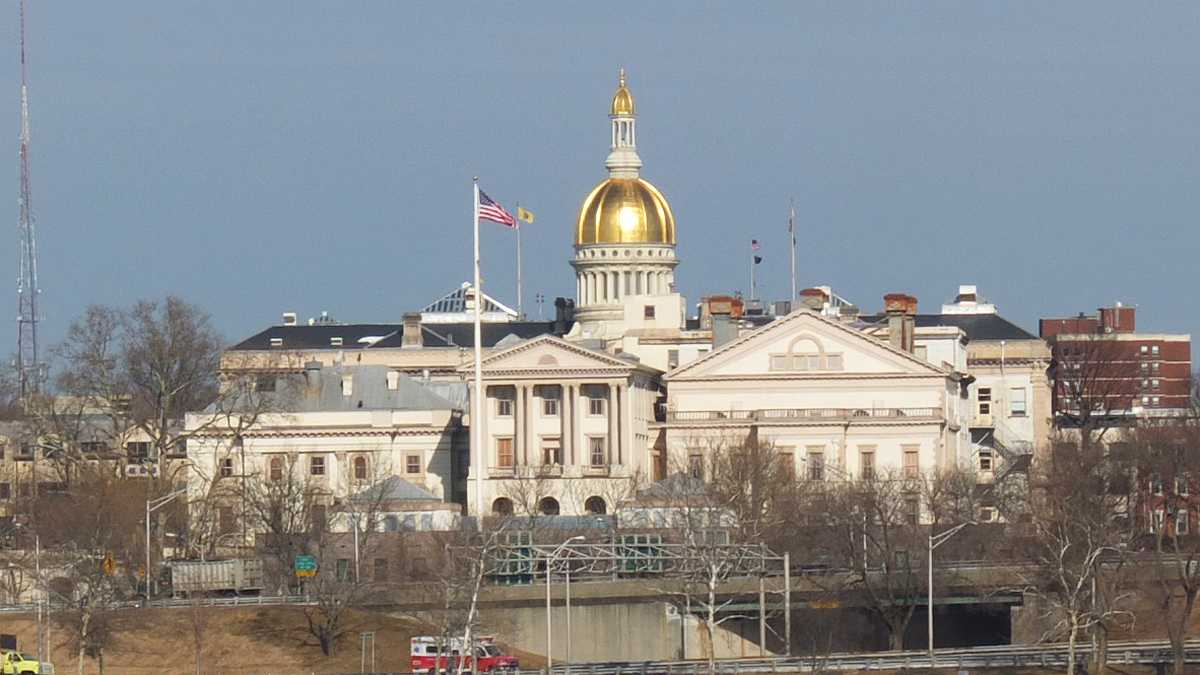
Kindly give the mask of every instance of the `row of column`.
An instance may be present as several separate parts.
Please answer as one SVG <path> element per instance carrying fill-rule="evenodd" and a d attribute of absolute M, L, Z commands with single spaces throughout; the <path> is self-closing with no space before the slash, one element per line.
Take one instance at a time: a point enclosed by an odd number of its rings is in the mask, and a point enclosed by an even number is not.
<path fill-rule="evenodd" d="M 580 424 L 581 406 L 585 404 L 581 384 L 558 384 L 560 390 L 559 405 L 559 433 L 560 451 L 563 465 L 591 465 L 590 447 L 584 442 Z M 535 416 L 535 405 L 540 399 L 535 394 L 535 387 L 548 385 L 528 383 L 515 385 L 514 418 L 514 457 L 516 465 L 542 465 L 541 448 L 532 432 L 534 426 L 531 421 Z M 605 464 L 623 464 L 624 444 L 621 438 L 629 421 L 622 407 L 622 385 L 608 383 L 605 415 L 607 428 L 606 459 Z"/>
<path fill-rule="evenodd" d="M 669 293 L 672 279 L 670 271 L 632 270 L 630 271 L 582 271 L 577 274 L 577 294 L 581 306 L 600 304 L 616 304 L 621 297 L 636 295 L 665 295 Z"/>

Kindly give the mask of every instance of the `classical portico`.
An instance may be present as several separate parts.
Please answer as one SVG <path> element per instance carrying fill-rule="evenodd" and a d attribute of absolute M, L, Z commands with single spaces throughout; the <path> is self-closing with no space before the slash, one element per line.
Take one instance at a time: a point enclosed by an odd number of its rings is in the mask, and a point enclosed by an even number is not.
<path fill-rule="evenodd" d="M 657 369 L 587 349 L 551 336 L 540 336 L 493 354 L 482 362 L 486 395 L 480 421 L 483 446 L 480 467 L 471 467 L 469 481 L 483 480 L 484 513 L 511 511 L 520 515 L 546 511 L 570 515 L 612 512 L 615 501 L 632 479 L 645 474 L 650 440 L 648 431 L 659 389 Z M 473 489 L 469 489 L 471 512 L 476 512 Z M 461 369 L 464 376 L 474 375 L 470 365 Z"/>

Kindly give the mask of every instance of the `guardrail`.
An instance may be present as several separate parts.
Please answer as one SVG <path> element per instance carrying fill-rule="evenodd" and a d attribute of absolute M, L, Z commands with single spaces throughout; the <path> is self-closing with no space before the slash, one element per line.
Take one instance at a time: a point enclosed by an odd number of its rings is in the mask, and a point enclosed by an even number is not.
<path fill-rule="evenodd" d="M 310 596 L 243 596 L 192 598 L 190 599 L 168 598 L 149 600 L 129 600 L 112 603 L 109 607 L 113 609 L 128 609 L 149 607 L 154 608 L 177 608 L 198 606 L 211 607 L 261 606 L 272 605 L 306 605 L 314 604 Z M 37 611 L 38 605 L 34 603 L 0 605 L 0 613 L 31 613 Z M 75 608 L 72 603 L 51 602 L 48 606 L 43 604 L 42 609 L 59 610 Z"/>
<path fill-rule="evenodd" d="M 920 668 L 931 667 L 927 651 L 900 651 L 761 658 L 718 659 L 714 665 L 717 673 L 763 673 Z M 1063 643 L 1038 645 L 1011 645 L 937 650 L 936 663 L 937 667 L 984 668 L 1060 667 L 1066 664 L 1068 647 Z M 683 661 L 628 661 L 555 665 L 549 675 L 689 675 L 707 673 L 709 668 L 704 660 Z M 1159 641 L 1127 641 L 1110 643 L 1108 663 L 1116 665 L 1145 665 L 1171 662 L 1170 643 Z M 1186 650 L 1187 663 L 1200 663 L 1200 641 L 1189 641 Z M 506 675 L 548 675 L 546 669 L 506 671 Z M 1081 662 L 1090 654 L 1090 645 L 1077 645 L 1076 650 L 1077 660 Z M 368 675 L 425 675 L 397 671 L 372 673 Z M 267 672 L 256 675 L 300 675 L 291 673 Z"/>

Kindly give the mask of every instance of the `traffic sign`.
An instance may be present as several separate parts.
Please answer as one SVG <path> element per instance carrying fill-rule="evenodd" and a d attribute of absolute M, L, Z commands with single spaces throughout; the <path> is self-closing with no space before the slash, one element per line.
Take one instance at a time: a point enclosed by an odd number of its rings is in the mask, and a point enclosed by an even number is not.
<path fill-rule="evenodd" d="M 299 577 L 311 577 L 316 575 L 317 569 L 317 561 L 315 556 L 309 555 L 298 555 L 295 560 L 295 575 Z"/>

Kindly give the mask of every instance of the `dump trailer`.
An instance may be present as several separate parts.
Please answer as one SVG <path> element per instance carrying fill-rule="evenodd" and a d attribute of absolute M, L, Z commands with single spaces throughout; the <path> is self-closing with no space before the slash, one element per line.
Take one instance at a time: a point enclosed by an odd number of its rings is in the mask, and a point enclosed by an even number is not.
<path fill-rule="evenodd" d="M 193 594 L 231 595 L 254 595 L 260 593 L 264 587 L 263 563 L 261 559 L 241 558 L 235 559 L 212 561 L 177 561 L 169 563 L 172 594 L 177 597 L 186 597 Z"/>

